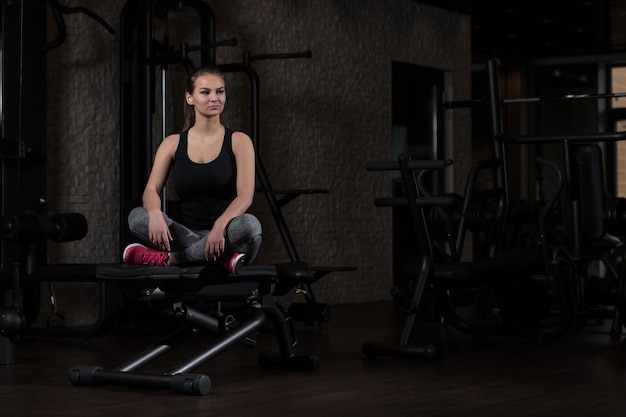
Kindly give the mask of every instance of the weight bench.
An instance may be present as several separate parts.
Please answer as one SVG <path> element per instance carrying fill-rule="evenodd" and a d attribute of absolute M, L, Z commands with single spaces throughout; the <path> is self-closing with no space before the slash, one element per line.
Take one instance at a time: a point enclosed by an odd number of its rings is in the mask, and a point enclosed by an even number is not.
<path fill-rule="evenodd" d="M 69 380 L 72 384 L 93 386 L 110 385 L 171 390 L 177 393 L 196 395 L 207 395 L 212 387 L 209 375 L 192 372 L 230 347 L 241 342 L 254 344 L 253 335 L 263 329 L 270 320 L 278 342 L 279 354 L 261 353 L 258 358 L 258 364 L 263 367 L 317 370 L 321 360 L 315 355 L 296 356 L 293 349 L 298 342 L 292 322 L 285 314 L 293 301 L 299 284 L 310 282 L 314 278 L 304 263 L 291 262 L 277 265 L 249 265 L 242 268 L 238 276 L 226 275 L 221 268 L 213 265 L 178 267 L 133 266 L 116 264 L 93 265 L 91 271 L 96 279 L 112 284 L 123 292 L 140 294 L 145 299 L 169 300 L 171 304 L 170 316 L 181 322 L 181 326 L 161 341 L 144 352 L 111 370 L 106 370 L 99 366 L 85 365 L 72 366 L 69 370 Z M 172 350 L 197 332 L 216 336 L 212 342 L 202 350 L 161 373 L 142 373 L 141 369 Z M 239 306 L 231 311 L 221 311 L 218 306 L 227 301 L 237 302 Z"/>

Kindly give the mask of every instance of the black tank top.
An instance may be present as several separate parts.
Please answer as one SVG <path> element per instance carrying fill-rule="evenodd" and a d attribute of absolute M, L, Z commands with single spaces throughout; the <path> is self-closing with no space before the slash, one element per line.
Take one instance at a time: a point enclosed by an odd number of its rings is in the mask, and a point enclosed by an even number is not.
<path fill-rule="evenodd" d="M 180 199 L 180 223 L 194 230 L 206 230 L 212 228 L 216 219 L 221 215 L 236 196 L 236 163 L 232 148 L 232 130 L 226 127 L 222 148 L 218 156 L 211 162 L 204 164 L 195 163 L 189 159 L 187 150 L 188 138 L 188 131 L 182 132 L 173 162 L 172 173 L 174 186 Z"/>

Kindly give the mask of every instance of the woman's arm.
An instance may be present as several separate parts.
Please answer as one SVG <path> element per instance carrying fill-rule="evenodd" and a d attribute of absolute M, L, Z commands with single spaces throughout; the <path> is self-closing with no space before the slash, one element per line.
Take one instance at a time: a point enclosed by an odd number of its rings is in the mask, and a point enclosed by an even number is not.
<path fill-rule="evenodd" d="M 149 236 L 150 240 L 155 247 L 170 251 L 170 243 L 172 239 L 170 232 L 163 218 L 161 206 L 162 204 L 161 197 L 170 169 L 179 140 L 180 135 L 170 135 L 160 144 L 155 155 L 154 161 L 142 198 L 143 206 L 146 210 L 149 216 Z"/>

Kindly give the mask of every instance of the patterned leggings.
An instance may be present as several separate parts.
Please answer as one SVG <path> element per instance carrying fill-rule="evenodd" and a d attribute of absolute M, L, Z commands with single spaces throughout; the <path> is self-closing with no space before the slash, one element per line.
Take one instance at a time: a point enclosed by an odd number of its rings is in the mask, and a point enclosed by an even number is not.
<path fill-rule="evenodd" d="M 256 257 L 262 241 L 262 228 L 258 219 L 253 214 L 245 213 L 243 215 L 233 218 L 227 227 L 224 257 L 230 257 L 234 252 L 246 254 L 245 263 L 251 263 Z M 164 218 L 170 230 L 172 237 L 170 258 L 173 264 L 180 264 L 205 262 L 205 250 L 207 237 L 211 230 L 193 230 L 173 220 L 163 213 Z M 148 218 L 148 212 L 142 207 L 136 207 L 129 213 L 128 222 L 131 232 L 149 246 L 154 247 L 149 239 Z"/>

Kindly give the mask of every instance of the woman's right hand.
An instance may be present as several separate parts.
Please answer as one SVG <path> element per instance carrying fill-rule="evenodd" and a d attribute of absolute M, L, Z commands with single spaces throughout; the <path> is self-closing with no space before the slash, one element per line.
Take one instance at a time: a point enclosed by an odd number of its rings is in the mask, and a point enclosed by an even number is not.
<path fill-rule="evenodd" d="M 160 210 L 159 211 L 149 212 L 149 238 L 154 247 L 169 252 L 171 249 L 171 244 L 172 239 L 170 231 Z"/>

